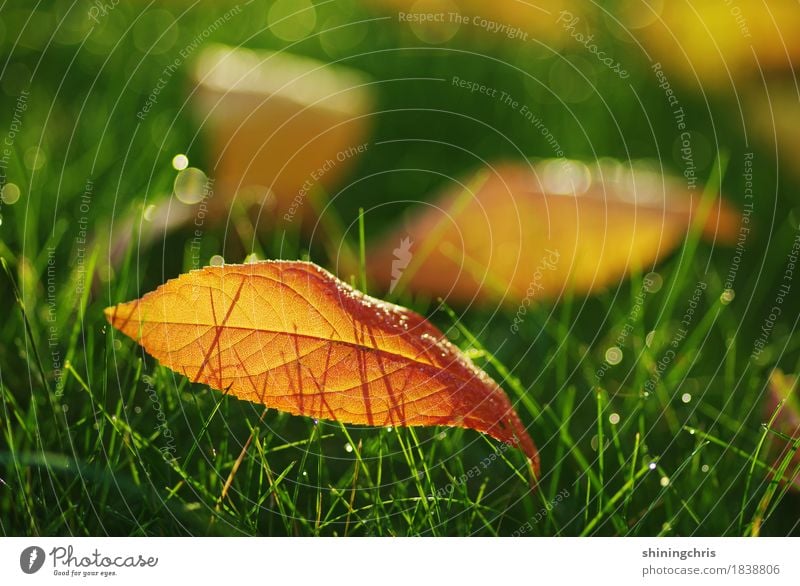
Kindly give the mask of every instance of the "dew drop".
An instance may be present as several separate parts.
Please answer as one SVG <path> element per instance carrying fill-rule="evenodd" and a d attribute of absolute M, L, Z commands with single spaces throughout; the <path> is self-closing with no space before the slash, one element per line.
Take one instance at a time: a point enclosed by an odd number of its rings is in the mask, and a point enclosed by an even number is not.
<path fill-rule="evenodd" d="M 683 393 L 681 397 L 682 402 L 684 403 L 688 403 L 690 402 L 692 398 L 690 393 Z"/>
<path fill-rule="evenodd" d="M 619 423 L 620 419 L 620 415 L 617 413 L 612 413 L 609 417 L 609 422 L 613 425 L 615 425 Z"/>
<path fill-rule="evenodd" d="M 282 41 L 297 41 L 306 37 L 314 30 L 317 20 L 316 8 L 309 0 L 279 0 L 272 4 L 267 16 L 267 22 L 271 32 Z"/>
<path fill-rule="evenodd" d="M 149 222 L 153 221 L 155 215 L 156 207 L 154 204 L 149 204 L 145 209 L 143 213 L 143 217 L 145 221 Z"/>
<path fill-rule="evenodd" d="M 209 265 L 218 267 L 224 265 L 224 258 L 220 255 L 214 255 L 210 258 Z"/>
<path fill-rule="evenodd" d="M 187 168 L 189 163 L 188 157 L 184 154 L 178 154 L 173 157 L 172 161 L 172 165 L 175 170 L 181 171 Z"/>
<path fill-rule="evenodd" d="M 663 284 L 663 279 L 657 272 L 651 272 L 644 276 L 644 286 L 645 290 L 649 293 L 656 293 L 662 288 Z"/>
<path fill-rule="evenodd" d="M 344 448 L 346 452 L 351 453 L 353 452 L 353 448 L 351 444 L 349 442 L 345 444 Z"/>
<path fill-rule="evenodd" d="M 622 359 L 623 355 L 622 350 L 614 345 L 606 350 L 605 355 L 605 359 L 609 365 L 616 365 L 620 363 Z"/>
<path fill-rule="evenodd" d="M 45 151 L 38 147 L 34 146 L 26 150 L 23 159 L 26 167 L 31 170 L 39 170 L 45 165 L 47 158 Z"/>
<path fill-rule="evenodd" d="M 2 199 L 2 202 L 8 205 L 11 205 L 17 202 L 19 199 L 21 192 L 20 188 L 14 183 L 6 183 L 0 191 L 0 199 Z"/>
<path fill-rule="evenodd" d="M 650 470 L 655 470 L 656 468 L 656 463 L 654 462 L 650 462 L 649 466 L 648 466 Z"/>
<path fill-rule="evenodd" d="M 660 484 L 662 487 L 666 487 L 669 486 L 670 482 L 670 481 L 669 477 L 665 476 L 662 476 L 660 480 Z"/>
<path fill-rule="evenodd" d="M 706 473 L 709 471 L 709 467 L 707 464 L 703 464 L 705 465 L 702 465 L 701 470 L 702 472 Z"/>
<path fill-rule="evenodd" d="M 187 205 L 192 205 L 202 201 L 208 188 L 208 178 L 202 170 L 192 167 L 188 167 L 177 174 L 174 183 L 174 191 L 178 200 Z"/>
<path fill-rule="evenodd" d="M 733 289 L 725 289 L 721 295 L 720 300 L 723 305 L 727 305 L 735 298 L 735 293 Z"/>

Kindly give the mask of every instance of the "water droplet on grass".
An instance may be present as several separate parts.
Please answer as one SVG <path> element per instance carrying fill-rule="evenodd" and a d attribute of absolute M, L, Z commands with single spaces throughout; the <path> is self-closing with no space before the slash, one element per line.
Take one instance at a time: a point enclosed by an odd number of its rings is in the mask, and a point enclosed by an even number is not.
<path fill-rule="evenodd" d="M 605 359 L 608 364 L 612 365 L 616 365 L 620 363 L 623 357 L 623 354 L 620 348 L 614 346 L 607 349 L 605 353 Z"/>
<path fill-rule="evenodd" d="M 725 289 L 721 295 L 720 300 L 723 305 L 727 305 L 735 298 L 735 293 L 733 289 Z"/>
<path fill-rule="evenodd" d="M 184 154 L 178 154 L 173 157 L 172 161 L 172 165 L 175 170 L 181 171 L 187 168 L 189 162 L 188 157 Z"/>
<path fill-rule="evenodd" d="M 208 186 L 208 178 L 202 170 L 192 167 L 188 167 L 177 174 L 174 183 L 174 192 L 179 201 L 188 205 L 192 205 L 198 203 L 203 200 Z"/>
<path fill-rule="evenodd" d="M 644 286 L 645 290 L 649 293 L 655 293 L 659 291 L 663 285 L 663 279 L 657 272 L 651 272 L 644 276 Z"/>

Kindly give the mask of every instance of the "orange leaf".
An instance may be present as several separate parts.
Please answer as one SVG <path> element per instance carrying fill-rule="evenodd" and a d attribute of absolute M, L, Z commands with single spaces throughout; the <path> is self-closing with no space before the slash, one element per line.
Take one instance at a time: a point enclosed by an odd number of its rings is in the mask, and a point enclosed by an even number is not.
<path fill-rule="evenodd" d="M 493 301 L 517 304 L 526 299 L 533 302 L 562 295 L 571 288 L 579 294 L 590 293 L 617 284 L 630 270 L 651 270 L 653 263 L 673 250 L 687 235 L 691 224 L 697 221 L 701 190 L 690 193 L 685 184 L 646 169 L 629 170 L 621 164 L 606 163 L 591 169 L 579 161 L 553 160 L 534 164 L 504 164 L 480 172 L 471 180 L 456 185 L 381 240 L 368 250 L 367 267 L 372 281 L 388 289 L 403 287 L 460 304 Z M 728 243 L 735 240 L 740 216 L 721 199 L 714 202 L 702 230 L 706 236 Z"/>
<path fill-rule="evenodd" d="M 780 369 L 775 369 L 771 374 L 765 399 L 763 411 L 764 417 L 768 422 L 773 415 L 778 410 L 773 425 L 775 429 L 794 440 L 800 438 L 800 406 L 797 399 L 797 377 L 793 375 L 786 375 Z M 791 448 L 792 442 L 787 441 L 772 451 L 775 458 L 774 467 L 778 467 Z M 800 464 L 800 452 L 796 452 L 793 457 L 786 472 L 791 475 Z M 800 474 L 796 474 L 791 480 L 793 490 L 800 491 Z"/>
<path fill-rule="evenodd" d="M 729 88 L 741 93 L 741 85 L 749 81 L 760 85 L 764 75 L 772 71 L 791 70 L 800 56 L 800 11 L 795 0 L 770 0 L 769 5 L 757 2 L 742 2 L 737 5 L 711 0 L 693 1 L 689 10 L 678 2 L 664 2 L 659 14 L 648 6 L 638 12 L 649 15 L 650 24 L 633 32 L 655 61 L 663 61 L 664 68 L 681 76 L 684 83 L 697 84 L 724 91 Z M 624 13 L 621 20 L 626 22 Z"/>
<path fill-rule="evenodd" d="M 475 429 L 523 450 L 538 477 L 538 452 L 503 390 L 419 314 L 358 292 L 314 264 L 305 262 L 267 261 L 258 263 L 205 268 L 181 275 L 135 301 L 107 308 L 104 313 L 113 326 L 135 340 L 163 364 L 187 376 L 191 380 L 293 414 L 357 424 L 384 426 L 444 425 Z"/>
<path fill-rule="evenodd" d="M 262 221 L 280 218 L 289 223 L 312 211 L 308 199 L 319 186 L 328 193 L 345 176 L 356 160 L 366 149 L 374 96 L 368 78 L 358 71 L 285 52 L 257 51 L 214 44 L 203 51 L 195 66 L 196 89 L 191 99 L 203 127 L 210 132 L 216 195 L 210 202 L 210 220 L 225 220 L 233 200 L 241 204 L 263 206 Z"/>

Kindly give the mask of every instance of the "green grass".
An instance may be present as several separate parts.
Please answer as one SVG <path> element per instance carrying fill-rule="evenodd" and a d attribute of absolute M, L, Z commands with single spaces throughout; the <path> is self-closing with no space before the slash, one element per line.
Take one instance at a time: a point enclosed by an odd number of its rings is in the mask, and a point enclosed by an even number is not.
<path fill-rule="evenodd" d="M 128 339 L 113 333 L 103 320 L 103 307 L 135 297 L 190 267 L 190 231 L 181 231 L 148 249 L 129 248 L 117 270 L 107 271 L 107 239 L 112 221 L 168 195 L 175 175 L 169 161 L 179 151 L 207 170 L 207 155 L 185 103 L 186 66 L 176 73 L 143 123 L 135 118 L 165 63 L 226 8 L 187 11 L 163 50 L 147 53 L 157 31 L 135 25 L 144 5 L 118 6 L 93 30 L 86 24 L 86 6 L 42 1 L 35 10 L 22 1 L 1 4 L 3 75 L 1 79 L 4 133 L 20 89 L 28 88 L 31 96 L 7 175 L 24 193 L 18 203 L 0 207 L 0 254 L 8 268 L 0 277 L 3 318 L 0 322 L 0 534 L 25 535 L 797 535 L 800 501 L 778 478 L 793 473 L 792 453 L 777 463 L 774 449 L 794 442 L 773 429 L 762 403 L 771 370 L 800 371 L 795 290 L 759 359 L 751 359 L 753 345 L 776 294 L 798 226 L 792 177 L 777 176 L 768 150 L 756 150 L 759 201 L 731 303 L 721 298 L 733 251 L 690 239 L 655 269 L 664 281 L 659 291 L 646 292 L 643 274 L 589 298 L 574 296 L 530 307 L 518 334 L 509 334 L 514 311 L 464 311 L 402 291 L 399 301 L 425 314 L 505 388 L 542 453 L 540 490 L 530 491 L 524 456 L 472 431 L 445 428 L 365 428 L 290 416 L 195 385 L 158 364 Z M 446 181 L 435 172 L 459 176 L 485 159 L 553 156 L 544 138 L 520 124 L 518 113 L 444 83 L 401 78 L 466 76 L 525 97 L 555 130 L 568 157 L 661 157 L 674 172 L 681 168 L 673 152 L 674 123 L 642 57 L 625 53 L 637 97 L 601 70 L 594 73 L 597 88 L 612 110 L 595 96 L 564 106 L 524 80 L 518 69 L 546 81 L 557 58 L 534 44 L 523 48 L 491 41 L 477 49 L 459 36 L 445 49 L 427 46 L 397 27 L 367 22 L 360 44 L 348 54 L 327 56 L 315 36 L 292 47 L 294 52 L 343 61 L 383 81 L 371 145 L 354 174 L 364 178 L 334 200 L 330 221 L 352 228 L 345 235 L 361 265 L 371 242 L 397 219 L 397 205 L 371 210 L 377 203 L 424 199 Z M 740 205 L 743 199 L 740 162 L 746 147 L 731 96 L 713 97 L 709 108 L 695 88 L 683 87 L 680 94 L 695 130 L 728 154 L 726 171 L 715 175 L 713 151 L 697 164 L 702 175 Z M 225 235 L 223 226 L 204 230 L 200 254 L 204 264 L 216 253 L 235 263 L 253 251 L 263 258 L 308 258 L 330 268 L 329 242 L 309 242 L 299 233 L 256 232 L 239 213 Z M 286 46 L 265 28 L 267 4 L 245 4 L 237 26 L 220 28 L 209 40 L 273 48 Z M 685 338 L 650 392 L 646 392 L 700 282 L 706 283 Z M 373 18 L 375 14 L 350 3 L 319 7 L 319 24 L 351 5 L 345 19 Z M 37 145 L 47 156 L 43 167 L 26 164 L 26 154 Z M 622 361 L 609 366 L 604 353 L 621 339 Z M 88 222 L 88 241 L 83 252 L 77 238 L 81 217 Z M 93 183 L 88 213 L 79 209 L 88 179 Z M 378 173 L 396 168 L 425 168 L 433 173 Z M 585 58 L 579 47 L 563 54 L 577 63 Z M 644 124 L 639 103 L 649 104 L 649 124 Z M 352 282 L 369 285 L 362 270 Z M 466 146 L 473 155 L 442 145 Z"/>

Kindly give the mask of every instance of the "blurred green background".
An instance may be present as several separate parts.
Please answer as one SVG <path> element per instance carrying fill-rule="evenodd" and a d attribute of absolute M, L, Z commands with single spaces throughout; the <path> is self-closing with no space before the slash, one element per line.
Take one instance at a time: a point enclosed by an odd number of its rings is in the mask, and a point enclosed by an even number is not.
<path fill-rule="evenodd" d="M 546 2 L 528 21 L 516 13 L 487 15 L 498 23 L 512 17 L 528 40 L 510 39 L 469 23 L 456 28 L 408 25 L 397 17 L 410 7 L 388 2 L 112 2 L 11 0 L 0 5 L 0 140 L 11 135 L 0 206 L 0 254 L 7 266 L 0 294 L 6 313 L 0 324 L 0 530 L 5 534 L 167 535 L 184 534 L 408 535 L 531 534 L 687 535 L 796 534 L 800 504 L 787 483 L 775 482 L 776 450 L 791 443 L 763 413 L 771 370 L 798 371 L 797 284 L 793 282 L 781 315 L 757 359 L 750 354 L 776 296 L 800 222 L 797 167 L 784 156 L 798 111 L 794 69 L 765 61 L 763 69 L 731 60 L 731 78 L 714 79 L 703 69 L 687 74 L 686 64 L 702 59 L 703 53 L 654 41 L 661 2 L 643 26 L 637 1 L 578 7 Z M 744 159 L 752 151 L 756 206 L 731 299 L 720 300 L 735 251 L 706 244 L 679 250 L 657 268 L 665 285 L 648 298 L 619 362 L 598 383 L 595 374 L 629 316 L 641 287 L 641 274 L 595 296 L 537 305 L 521 334 L 506 344 L 513 312 L 472 310 L 459 315 L 460 326 L 477 333 L 480 349 L 433 300 L 408 293 L 401 301 L 427 316 L 503 384 L 542 452 L 544 478 L 539 493 L 528 491 L 521 456 L 506 453 L 486 474 L 462 483 L 456 479 L 498 447 L 472 432 L 439 429 L 373 430 L 289 417 L 187 383 L 108 330 L 101 308 L 140 295 L 190 267 L 191 225 L 140 247 L 136 229 L 113 267 L 109 236 L 125 230 L 120 222 L 170 198 L 176 178 L 175 154 L 212 177 L 215 146 L 191 110 L 192 66 L 204 47 L 213 43 L 288 52 L 357 69 L 376 81 L 369 146 L 330 197 L 332 216 L 354 246 L 359 208 L 365 209 L 367 247 L 395 224 L 401 212 L 488 161 L 554 157 L 552 145 L 514 110 L 496 99 L 455 86 L 454 75 L 515 95 L 544 121 L 569 159 L 651 159 L 678 176 L 683 168 L 675 120 L 651 64 L 660 60 L 687 116 L 701 186 L 722 159 L 722 193 L 739 208 L 744 203 Z M 239 213 L 202 231 L 201 265 L 216 255 L 237 263 L 253 252 L 264 258 L 308 258 L 325 267 L 336 265 L 324 240 L 294 229 L 250 227 Z M 662 354 L 644 341 L 655 330 L 668 342 L 698 281 L 709 283 L 689 337 L 651 396 L 641 390 Z M 573 10 L 579 26 L 631 73 L 622 81 L 557 21 L 560 9 Z M 157 83 L 178 59 L 145 119 L 137 117 Z M 435 11 L 476 13 L 470 3 L 438 2 Z M 164 417 L 176 447 L 174 461 L 162 458 L 165 439 Z M 734 17 L 723 28 L 735 40 L 742 30 Z M 230 492 L 222 487 L 236 468 Z"/>

